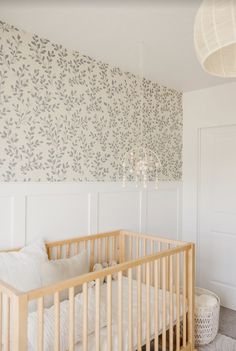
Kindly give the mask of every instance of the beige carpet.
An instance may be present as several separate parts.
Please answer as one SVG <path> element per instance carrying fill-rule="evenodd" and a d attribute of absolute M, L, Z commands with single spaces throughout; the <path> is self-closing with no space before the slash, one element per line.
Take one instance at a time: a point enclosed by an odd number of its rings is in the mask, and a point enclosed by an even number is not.
<path fill-rule="evenodd" d="M 221 334 L 218 334 L 216 338 L 211 344 L 198 348 L 198 351 L 236 351 L 236 340 Z"/>
<path fill-rule="evenodd" d="M 220 322 L 219 333 L 216 338 L 211 344 L 198 348 L 198 351 L 236 351 L 236 311 L 234 311 L 222 307 L 221 309 L 220 316 Z"/>

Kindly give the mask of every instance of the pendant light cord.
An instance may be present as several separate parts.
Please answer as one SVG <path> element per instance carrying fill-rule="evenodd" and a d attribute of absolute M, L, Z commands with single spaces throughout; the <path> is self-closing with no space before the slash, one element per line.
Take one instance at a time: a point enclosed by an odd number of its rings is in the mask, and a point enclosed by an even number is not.
<path fill-rule="evenodd" d="M 143 81 L 144 77 L 143 66 L 143 42 L 140 42 L 139 51 L 139 70 L 140 88 L 141 101 L 140 114 L 140 121 L 139 125 L 140 131 L 140 146 L 143 147 L 143 117 L 144 99 L 144 90 Z"/>

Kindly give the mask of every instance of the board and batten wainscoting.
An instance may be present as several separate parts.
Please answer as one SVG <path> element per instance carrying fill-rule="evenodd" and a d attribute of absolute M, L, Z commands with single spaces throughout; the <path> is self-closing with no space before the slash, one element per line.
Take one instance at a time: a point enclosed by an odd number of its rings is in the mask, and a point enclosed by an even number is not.
<path fill-rule="evenodd" d="M 22 246 L 37 238 L 43 238 L 50 241 L 64 239 L 82 235 L 123 228 L 129 230 L 164 236 L 175 239 L 181 239 L 181 209 L 182 205 L 181 192 L 181 182 L 160 182 L 159 190 L 154 190 L 154 186 L 150 185 L 147 190 L 136 188 L 132 183 L 123 189 L 120 182 L 113 182 L 49 183 L 27 183 L 17 182 L 15 183 L 0 183 L 0 211 L 1 215 L 0 228 L 0 243 L 1 249 Z"/>

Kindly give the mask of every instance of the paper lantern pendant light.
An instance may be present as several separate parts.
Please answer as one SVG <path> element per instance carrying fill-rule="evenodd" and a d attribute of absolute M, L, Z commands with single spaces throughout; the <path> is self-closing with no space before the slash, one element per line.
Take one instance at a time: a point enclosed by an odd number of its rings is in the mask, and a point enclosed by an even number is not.
<path fill-rule="evenodd" d="M 204 70 L 213 75 L 221 77 L 236 77 L 236 0 L 204 0 L 198 12 L 195 20 L 194 37 L 195 46 L 199 60 Z"/>

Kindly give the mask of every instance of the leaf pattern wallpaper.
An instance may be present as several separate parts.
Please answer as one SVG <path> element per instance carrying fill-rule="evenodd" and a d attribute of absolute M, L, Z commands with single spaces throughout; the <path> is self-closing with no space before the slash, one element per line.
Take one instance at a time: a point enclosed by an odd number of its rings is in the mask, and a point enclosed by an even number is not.
<path fill-rule="evenodd" d="M 139 127 L 141 112 L 141 95 L 139 78 L 134 75 L 84 55 L 79 52 L 70 51 L 59 45 L 25 32 L 0 21 L 0 182 L 17 181 L 116 181 L 120 180 L 120 172 L 122 157 L 126 151 L 139 143 Z M 144 143 L 158 153 L 162 164 L 160 180 L 180 180 L 182 175 L 182 93 L 159 85 L 154 82 L 144 79 L 144 106 L 143 111 Z"/>

